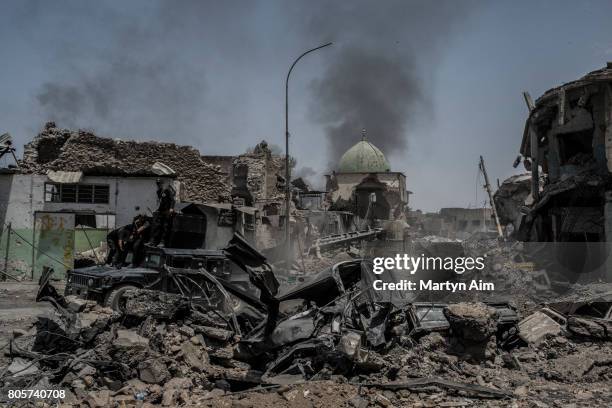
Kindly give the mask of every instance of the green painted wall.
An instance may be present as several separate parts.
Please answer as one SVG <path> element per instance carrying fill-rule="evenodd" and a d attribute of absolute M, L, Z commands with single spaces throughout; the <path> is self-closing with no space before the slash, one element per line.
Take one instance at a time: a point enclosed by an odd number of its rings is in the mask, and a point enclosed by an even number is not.
<path fill-rule="evenodd" d="M 106 229 L 95 229 L 76 229 L 74 241 L 75 241 L 75 253 L 78 253 L 89 250 L 91 249 L 88 238 L 94 248 L 98 247 L 101 242 L 106 242 L 106 235 L 110 232 Z"/>
<path fill-rule="evenodd" d="M 33 255 L 36 262 L 36 267 L 34 273 L 34 280 L 39 277 L 43 266 L 49 266 L 54 268 L 56 278 L 63 278 L 66 270 L 64 247 L 72 242 L 75 249 L 74 254 L 91 249 L 87 237 L 95 248 L 102 242 L 106 241 L 107 229 L 98 229 L 54 231 L 49 231 L 42 235 L 38 231 L 36 239 L 36 246 L 40 250 L 33 254 L 33 248 L 29 243 L 33 243 L 33 229 L 20 229 L 12 230 L 9 241 L 6 227 L 0 236 L 0 270 L 4 272 L 5 258 L 7 254 L 7 242 L 8 244 L 8 265 L 7 272 L 13 276 L 30 278 L 32 274 L 32 265 Z"/>
<path fill-rule="evenodd" d="M 33 238 L 33 233 L 32 229 L 22 229 L 12 230 L 9 240 L 7 228 L 2 231 L 0 239 L 0 264 L 4 271 L 6 255 L 7 255 L 7 243 L 8 245 L 8 264 L 7 273 L 19 277 L 31 277 L 31 272 L 33 252 L 32 247 L 26 242 L 32 242 Z"/>

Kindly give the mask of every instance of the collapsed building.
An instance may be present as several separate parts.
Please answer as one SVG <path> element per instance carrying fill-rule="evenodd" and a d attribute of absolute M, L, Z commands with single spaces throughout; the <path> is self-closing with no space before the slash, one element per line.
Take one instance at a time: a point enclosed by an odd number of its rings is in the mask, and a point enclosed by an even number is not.
<path fill-rule="evenodd" d="M 41 273 L 43 266 L 51 264 L 59 273 L 71 267 L 77 255 L 101 244 L 110 230 L 130 223 L 137 214 L 151 215 L 157 207 L 156 179 L 165 179 L 173 185 L 180 209 L 208 221 L 200 228 L 209 241 L 204 244 L 214 248 L 225 244 L 234 231 L 239 231 L 254 242 L 258 239 L 255 233 L 259 215 L 256 208 L 244 205 L 244 200 L 233 205 L 233 182 L 238 177 L 228 177 L 227 169 L 208 160 L 195 148 L 168 143 L 127 141 L 100 137 L 88 131 L 61 129 L 51 122 L 24 148 L 23 157 L 15 168 L 4 169 L 0 175 L 0 218 L 3 222 L 2 246 L 9 255 L 11 270 L 35 277 Z M 267 172 L 251 172 L 251 185 L 258 185 L 256 179 L 270 178 Z M 198 204 L 200 207 L 187 207 L 186 204 Z M 260 154 L 250 161 L 256 161 Z"/>
<path fill-rule="evenodd" d="M 612 165 L 612 63 L 607 67 L 590 73 L 581 78 L 545 92 L 535 103 L 528 101 L 529 113 L 519 153 L 525 158 L 525 164 L 531 171 L 531 204 L 527 215 L 521 226 L 521 237 L 526 240 L 537 241 L 555 241 L 588 242 L 612 241 L 612 222 L 610 185 Z"/>
<path fill-rule="evenodd" d="M 515 167 L 522 161 L 530 175 L 516 176 L 505 181 L 495 195 L 496 206 L 504 224 L 511 226 L 511 236 L 519 240 L 534 243 L 549 243 L 543 246 L 530 245 L 533 249 L 547 254 L 538 258 L 556 264 L 555 270 L 565 269 L 570 275 L 578 272 L 596 279 L 605 277 L 610 269 L 609 244 L 612 240 L 612 114 L 612 64 L 608 63 L 606 67 L 590 73 L 579 79 L 549 90 L 534 102 L 528 93 L 523 93 L 530 113 L 525 124 L 520 150 Z"/>

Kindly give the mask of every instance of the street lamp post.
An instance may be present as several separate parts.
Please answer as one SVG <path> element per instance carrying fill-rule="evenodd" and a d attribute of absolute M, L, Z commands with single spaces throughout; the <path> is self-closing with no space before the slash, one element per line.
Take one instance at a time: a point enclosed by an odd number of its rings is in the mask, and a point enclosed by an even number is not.
<path fill-rule="evenodd" d="M 286 149 L 285 172 L 285 177 L 286 181 L 285 186 L 285 237 L 287 256 L 286 255 L 287 264 L 286 266 L 289 270 L 291 257 L 290 250 L 290 180 L 289 147 L 289 123 L 288 116 L 289 104 L 288 106 L 289 79 L 292 71 L 298 61 L 306 55 L 310 53 L 333 44 L 330 42 L 309 50 L 303 53 L 298 57 L 295 60 L 292 64 L 289 70 L 286 78 L 285 107 L 285 145 Z"/>

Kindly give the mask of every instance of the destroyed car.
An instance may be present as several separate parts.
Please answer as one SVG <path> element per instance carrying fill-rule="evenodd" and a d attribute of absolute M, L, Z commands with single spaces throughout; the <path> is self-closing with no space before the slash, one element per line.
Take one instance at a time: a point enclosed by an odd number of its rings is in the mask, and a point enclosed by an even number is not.
<path fill-rule="evenodd" d="M 130 289 L 144 288 L 169 293 L 175 293 L 189 298 L 196 299 L 206 296 L 205 286 L 211 282 L 207 276 L 212 276 L 237 291 L 256 299 L 260 296 L 260 291 L 252 281 L 244 263 L 244 257 L 247 252 L 256 253 L 256 250 L 249 245 L 244 238 L 236 234 L 227 248 L 220 250 L 168 248 L 147 248 L 143 265 L 139 267 L 118 269 L 108 265 L 100 265 L 75 269 L 67 271 L 67 283 L 64 295 L 75 295 L 84 299 L 95 300 L 114 309 L 120 308 L 120 298 Z M 265 258 L 259 262 L 265 263 Z"/>

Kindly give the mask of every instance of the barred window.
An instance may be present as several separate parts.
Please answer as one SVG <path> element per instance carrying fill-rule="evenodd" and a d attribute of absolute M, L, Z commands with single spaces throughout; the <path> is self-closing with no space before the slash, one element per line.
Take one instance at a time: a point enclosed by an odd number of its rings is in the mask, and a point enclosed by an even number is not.
<path fill-rule="evenodd" d="M 70 203 L 109 204 L 109 185 L 87 184 L 73 184 L 45 183 L 45 202 Z"/>

